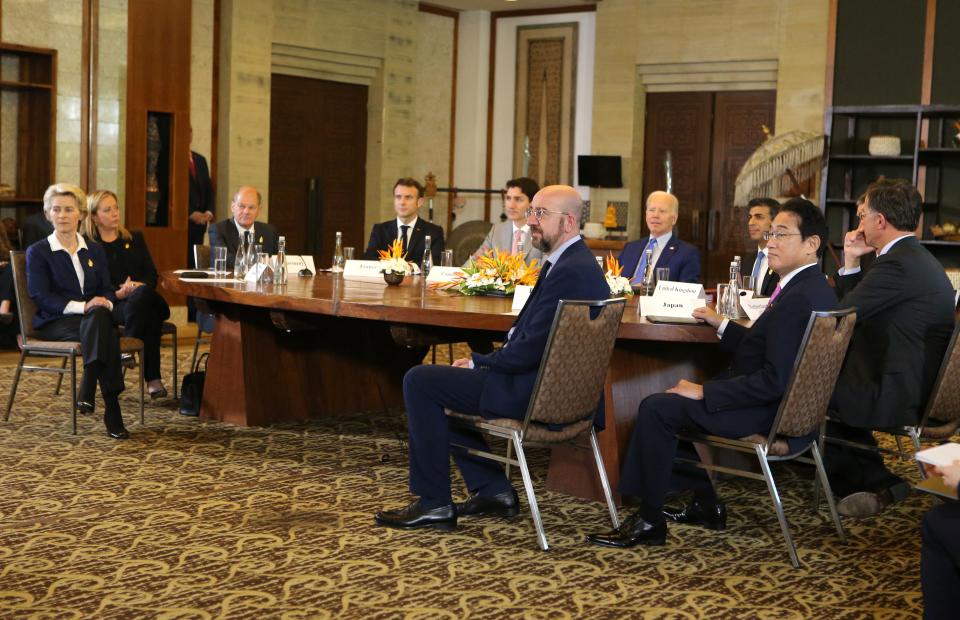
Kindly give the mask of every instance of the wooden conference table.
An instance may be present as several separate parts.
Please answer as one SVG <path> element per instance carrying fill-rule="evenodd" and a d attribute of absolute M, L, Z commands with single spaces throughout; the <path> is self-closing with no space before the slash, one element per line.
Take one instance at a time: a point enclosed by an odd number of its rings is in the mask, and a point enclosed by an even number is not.
<path fill-rule="evenodd" d="M 396 339 L 406 343 L 433 336 L 459 341 L 487 337 L 502 339 L 514 320 L 509 299 L 465 296 L 422 288 L 419 278 L 409 278 L 400 286 L 351 280 L 325 273 L 306 278 L 292 276 L 284 287 L 234 282 L 183 281 L 172 271 L 161 276 L 165 290 L 206 300 L 216 317 L 200 417 L 241 425 L 261 425 L 362 411 L 383 410 L 402 406 L 402 378 L 407 369 L 420 362 L 423 348 L 398 346 Z M 683 378 L 699 381 L 719 371 L 726 364 L 713 329 L 702 325 L 656 325 L 638 317 L 636 300 L 630 301 L 624 314 L 605 387 L 606 430 L 598 435 L 612 486 L 617 487 L 621 462 L 640 401 L 647 395 L 667 389 Z M 588 498 L 602 498 L 589 451 L 570 448 L 554 448 L 546 483 L 550 489 Z"/>

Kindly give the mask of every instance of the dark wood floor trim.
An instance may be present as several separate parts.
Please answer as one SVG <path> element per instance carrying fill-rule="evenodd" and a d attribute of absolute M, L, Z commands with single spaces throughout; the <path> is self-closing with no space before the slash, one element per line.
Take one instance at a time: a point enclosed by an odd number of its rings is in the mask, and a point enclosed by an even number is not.
<path fill-rule="evenodd" d="M 926 12 L 924 46 L 922 70 L 921 97 L 920 104 L 927 105 L 931 103 L 932 87 L 932 78 L 934 59 L 934 50 L 936 23 L 937 0 L 926 0 Z"/>
<path fill-rule="evenodd" d="M 418 2 L 418 11 L 428 13 L 451 18 L 458 20 L 459 12 L 460 11 L 439 6 L 426 2 Z"/>
<path fill-rule="evenodd" d="M 518 17 L 544 15 L 590 12 L 596 12 L 596 5 L 584 5 L 582 6 L 570 6 L 549 8 L 496 11 L 491 12 L 492 20 L 500 18 Z"/>
<path fill-rule="evenodd" d="M 838 7 L 838 0 L 830 0 L 829 5 L 828 14 L 827 46 L 825 80 L 824 101 L 825 115 L 827 109 L 833 105 L 833 91 L 835 71 L 836 53 L 836 42 Z"/>
<path fill-rule="evenodd" d="M 488 66 L 489 67 L 488 84 L 487 111 L 486 142 L 486 159 L 484 183 L 484 189 L 490 188 L 492 181 L 492 153 L 494 100 L 496 73 L 495 67 L 496 53 L 497 13 L 492 13 L 490 25 L 490 42 Z M 490 194 L 484 194 L 484 221 L 489 221 L 490 217 L 491 203 Z"/>

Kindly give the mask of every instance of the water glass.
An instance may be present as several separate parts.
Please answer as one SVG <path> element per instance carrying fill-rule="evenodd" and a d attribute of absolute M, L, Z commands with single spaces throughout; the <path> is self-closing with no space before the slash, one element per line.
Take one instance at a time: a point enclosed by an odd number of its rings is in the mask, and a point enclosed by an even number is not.
<path fill-rule="evenodd" d="M 746 291 L 754 291 L 754 286 L 753 277 L 750 275 L 741 276 L 741 290 Z"/>
<path fill-rule="evenodd" d="M 270 266 L 270 254 L 263 252 L 257 252 L 257 263 L 260 270 L 258 276 L 258 282 L 264 282 L 268 281 L 266 277 L 267 270 Z M 268 280 L 272 283 L 272 278 Z"/>
<path fill-rule="evenodd" d="M 224 246 L 216 246 L 212 248 L 212 252 L 214 260 L 213 267 L 214 265 L 214 273 L 215 277 L 225 277 L 226 275 L 227 248 Z M 197 267 L 202 268 L 199 264 Z"/>
<path fill-rule="evenodd" d="M 453 267 L 453 261 L 454 253 L 452 249 L 446 249 L 442 252 L 441 259 L 441 266 L 446 267 Z"/>
<path fill-rule="evenodd" d="M 670 267 L 662 267 L 660 268 L 656 268 L 656 282 L 665 281 L 670 281 Z"/>
<path fill-rule="evenodd" d="M 343 249 L 343 255 L 344 261 L 354 260 L 354 256 L 355 248 L 352 246 L 344 246 Z"/>

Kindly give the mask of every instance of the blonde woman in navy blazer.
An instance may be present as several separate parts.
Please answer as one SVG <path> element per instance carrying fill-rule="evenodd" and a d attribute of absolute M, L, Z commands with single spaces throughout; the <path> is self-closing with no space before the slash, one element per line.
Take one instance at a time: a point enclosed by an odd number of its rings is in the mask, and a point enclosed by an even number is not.
<path fill-rule="evenodd" d="M 77 405 L 81 411 L 92 412 L 96 383 L 100 385 L 105 404 L 104 421 L 109 436 L 116 439 L 126 439 L 130 436 L 124 426 L 118 397 L 124 386 L 120 361 L 119 337 L 112 316 L 113 305 L 116 301 L 103 248 L 98 244 L 86 242 L 79 232 L 79 226 L 86 213 L 86 199 L 83 191 L 75 185 L 60 183 L 49 186 L 44 195 L 43 212 L 54 227 L 54 233 L 30 246 L 26 254 L 28 291 L 38 308 L 32 324 L 42 339 L 60 341 L 81 341 L 84 368 Z"/>

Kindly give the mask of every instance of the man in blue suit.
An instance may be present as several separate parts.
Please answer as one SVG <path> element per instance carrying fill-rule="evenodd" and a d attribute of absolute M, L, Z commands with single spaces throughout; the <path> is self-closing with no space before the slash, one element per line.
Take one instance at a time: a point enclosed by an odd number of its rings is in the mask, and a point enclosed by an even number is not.
<path fill-rule="evenodd" d="M 718 530 L 726 528 L 726 511 L 704 471 L 691 466 L 674 466 L 674 457 L 679 450 L 688 458 L 696 458 L 691 445 L 680 446 L 675 433 L 684 430 L 734 438 L 769 432 L 786 389 L 811 311 L 834 310 L 838 302 L 817 264 L 827 241 L 827 226 L 821 211 L 809 201 L 793 198 L 782 207 L 768 235 L 768 264 L 782 277 L 767 308 L 750 329 L 724 319 L 708 308 L 696 309 L 694 316 L 717 328 L 722 348 L 733 352 L 732 364 L 726 374 L 702 385 L 683 380 L 665 393 L 652 395 L 642 401 L 622 470 L 620 492 L 641 498 L 641 507 L 615 531 L 588 535 L 588 541 L 602 546 L 629 547 L 639 544 L 664 545 L 668 521 L 701 525 Z M 693 490 L 693 502 L 683 509 L 663 509 L 668 491 Z M 790 441 L 792 450 L 806 443 Z"/>
<path fill-rule="evenodd" d="M 699 252 L 696 247 L 678 239 L 672 232 L 678 218 L 679 203 L 675 195 L 662 191 L 653 191 L 646 201 L 645 220 L 650 233 L 648 237 L 631 242 L 625 246 L 618 259 L 623 268 L 623 274 L 629 277 L 633 286 L 637 287 L 642 284 L 647 268 L 646 249 L 652 250 L 653 275 L 656 268 L 670 268 L 670 281 L 697 283 L 700 278 L 700 261 Z"/>
<path fill-rule="evenodd" d="M 404 377 L 404 397 L 408 418 L 410 449 L 410 491 L 419 498 L 403 508 L 378 512 L 374 518 L 379 525 L 407 529 L 426 527 L 449 530 L 455 528 L 459 517 L 486 515 L 515 516 L 519 510 L 517 494 L 504 474 L 502 465 L 469 455 L 461 448 L 452 448 L 451 443 L 486 450 L 486 444 L 479 435 L 450 428 L 443 408 L 490 418 L 523 418 L 527 409 L 558 303 L 562 299 L 606 299 L 610 293 L 602 271 L 579 235 L 580 195 L 570 186 L 551 186 L 542 189 L 534 197 L 527 219 L 534 246 L 543 252 L 545 258 L 537 284 L 507 336 L 507 342 L 500 350 L 487 354 L 473 353 L 471 359 L 458 359 L 450 366 L 424 365 L 413 368 Z M 454 504 L 451 497 L 449 460 L 451 452 L 472 496 L 465 502 Z"/>

